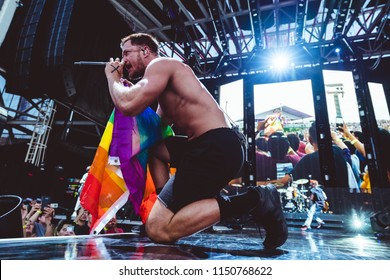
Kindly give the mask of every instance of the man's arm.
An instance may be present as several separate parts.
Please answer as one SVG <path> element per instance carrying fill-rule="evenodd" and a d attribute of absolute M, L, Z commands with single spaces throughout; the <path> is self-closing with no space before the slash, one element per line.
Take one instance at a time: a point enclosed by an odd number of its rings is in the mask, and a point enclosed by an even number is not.
<path fill-rule="evenodd" d="M 342 130 L 344 137 L 351 141 L 352 145 L 354 145 L 357 150 L 365 157 L 366 157 L 365 149 L 364 144 L 357 139 L 349 130 L 349 129 L 346 124 L 347 123 L 344 123 L 342 129 Z"/>
<path fill-rule="evenodd" d="M 279 184 L 284 186 L 288 184 L 291 180 L 291 176 L 289 174 L 285 174 L 285 176 L 279 179 L 267 181 L 257 181 L 257 185 L 265 185 L 270 183 L 273 184 Z"/>
<path fill-rule="evenodd" d="M 145 71 L 144 77 L 136 84 L 134 85 L 128 82 L 124 84 L 121 79 L 122 77 L 124 64 L 118 60 L 107 63 L 105 70 L 110 94 L 116 108 L 121 111 L 125 115 L 135 116 L 143 111 L 157 99 L 167 86 L 170 76 L 169 66 L 165 66 L 170 62 L 161 61 L 158 57 L 154 61 L 150 62 Z M 117 66 L 117 70 L 113 71 Z"/>
<path fill-rule="evenodd" d="M 351 165 L 352 165 L 351 156 L 350 152 L 348 148 L 344 142 L 340 139 L 338 137 L 336 133 L 337 132 L 331 131 L 331 135 L 333 143 L 337 145 L 343 152 L 343 156 L 346 161 Z"/>

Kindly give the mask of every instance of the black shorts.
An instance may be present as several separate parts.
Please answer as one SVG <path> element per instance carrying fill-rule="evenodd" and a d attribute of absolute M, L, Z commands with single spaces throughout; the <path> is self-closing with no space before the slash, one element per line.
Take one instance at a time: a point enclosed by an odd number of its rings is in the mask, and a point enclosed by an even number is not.
<path fill-rule="evenodd" d="M 213 198 L 231 180 L 236 177 L 241 170 L 244 160 L 244 148 L 239 133 L 232 129 L 228 128 L 218 128 L 207 132 L 197 138 L 190 141 L 183 137 L 179 138 L 178 137 L 168 138 L 165 143 L 167 147 L 171 157 L 172 166 L 176 167 L 176 173 L 167 183 L 159 195 L 159 200 L 168 208 L 175 213 L 185 206 L 196 201 L 208 198 Z"/>

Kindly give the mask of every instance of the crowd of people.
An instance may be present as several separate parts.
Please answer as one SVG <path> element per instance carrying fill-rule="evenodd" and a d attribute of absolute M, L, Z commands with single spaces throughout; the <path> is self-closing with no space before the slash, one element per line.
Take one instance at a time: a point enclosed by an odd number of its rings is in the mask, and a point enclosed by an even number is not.
<path fill-rule="evenodd" d="M 264 121 L 259 121 L 257 129 L 258 134 L 256 140 L 256 172 L 258 184 L 263 184 L 267 182 L 272 182 L 281 183 L 284 185 L 291 181 L 301 179 L 306 179 L 310 176 L 321 182 L 321 176 L 318 153 L 318 145 L 315 124 L 315 122 L 308 128 L 301 131 L 285 133 L 283 129 L 268 135 L 264 133 L 266 130 Z M 333 182 L 333 187 L 348 187 L 351 192 L 358 192 L 371 193 L 371 187 L 368 178 L 367 162 L 364 144 L 365 140 L 362 132 L 358 130 L 352 130 L 350 127 L 358 128 L 357 124 L 344 124 L 337 128 L 334 124 L 330 125 L 334 157 L 337 172 L 336 178 Z M 377 154 L 385 157 L 388 155 L 389 131 L 382 126 L 386 126 L 387 122 L 381 122 L 379 130 L 380 145 Z M 277 165 L 286 166 L 290 164 L 289 177 L 277 171 Z M 301 163 L 301 158 L 310 155 Z M 385 163 L 384 169 L 389 170 Z"/>
<path fill-rule="evenodd" d="M 323 188 L 324 184 L 321 173 L 316 127 L 315 121 L 313 122 L 306 133 L 302 132 L 285 133 L 283 127 L 268 135 L 267 121 L 259 121 L 257 128 L 256 149 L 256 168 L 257 184 L 261 185 L 271 183 L 281 187 L 289 186 L 296 181 L 306 181 L 310 194 L 310 199 L 307 213 L 308 217 L 301 229 L 305 230 L 310 229 L 310 225 L 313 218 L 317 220 L 319 228 L 325 223 L 316 215 L 323 210 L 323 205 L 318 204 L 318 193 L 323 193 L 326 198 Z M 351 193 L 371 193 L 371 189 L 367 165 L 364 135 L 359 130 L 351 130 L 350 126 L 357 129 L 358 125 L 345 123 L 340 126 L 330 125 L 331 131 L 333 159 L 336 171 L 330 183 L 331 187 L 348 188 Z M 388 130 L 384 128 L 389 122 L 379 122 L 379 149 L 377 148 L 378 159 L 389 158 L 390 135 Z M 390 169 L 387 161 L 383 160 L 384 169 L 387 174 L 388 183 L 390 183 Z M 278 169 L 278 165 L 285 168 L 281 170 Z"/>
<path fill-rule="evenodd" d="M 21 205 L 21 217 L 24 237 L 62 236 L 86 235 L 90 234 L 91 218 L 91 214 L 82 207 L 78 208 L 77 215 L 74 220 L 68 217 L 62 219 L 57 219 L 55 216 L 55 210 L 50 204 L 42 208 L 42 202 L 40 198 L 33 199 L 29 198 L 26 198 Z M 119 233 L 124 233 L 124 230 L 118 226 L 116 217 L 114 216 L 107 224 L 100 234 Z"/>

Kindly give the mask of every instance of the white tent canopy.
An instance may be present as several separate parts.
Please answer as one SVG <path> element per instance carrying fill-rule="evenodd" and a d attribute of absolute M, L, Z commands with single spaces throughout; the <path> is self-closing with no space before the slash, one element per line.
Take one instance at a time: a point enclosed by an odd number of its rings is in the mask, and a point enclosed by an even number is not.
<path fill-rule="evenodd" d="M 288 122 L 299 120 L 307 119 L 309 118 L 313 118 L 313 116 L 297 110 L 287 106 L 281 106 L 259 113 L 255 115 L 255 121 L 264 120 L 270 115 L 272 115 L 275 109 L 279 109 L 282 113 Z"/>

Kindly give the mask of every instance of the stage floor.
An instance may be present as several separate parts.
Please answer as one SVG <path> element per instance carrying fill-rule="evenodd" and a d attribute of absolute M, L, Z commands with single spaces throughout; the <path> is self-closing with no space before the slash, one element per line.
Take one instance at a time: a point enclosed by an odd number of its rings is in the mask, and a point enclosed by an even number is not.
<path fill-rule="evenodd" d="M 215 226 L 213 232 L 205 231 L 180 240 L 173 244 L 155 244 L 143 234 L 137 231 L 121 234 L 90 236 L 58 237 L 5 239 L 0 239 L 0 260 L 46 260 L 83 259 L 92 260 L 97 259 L 112 260 L 229 260 L 240 259 L 257 260 L 386 260 L 390 260 L 390 239 L 378 239 L 371 233 L 354 233 L 331 229 L 315 229 L 305 232 L 296 227 L 289 227 L 289 237 L 285 245 L 274 251 L 266 251 L 262 249 L 262 239 L 257 231 L 252 228 L 237 230 Z"/>

